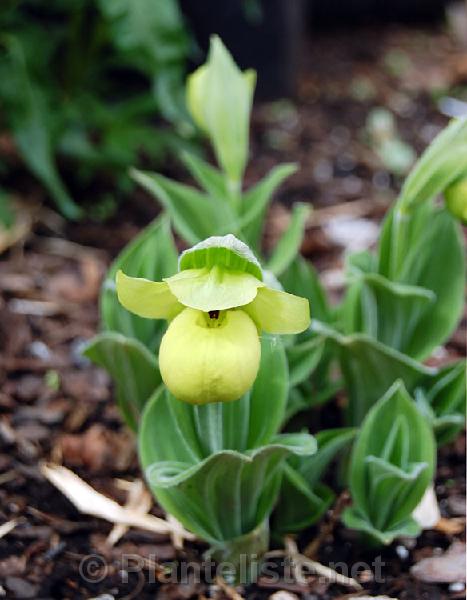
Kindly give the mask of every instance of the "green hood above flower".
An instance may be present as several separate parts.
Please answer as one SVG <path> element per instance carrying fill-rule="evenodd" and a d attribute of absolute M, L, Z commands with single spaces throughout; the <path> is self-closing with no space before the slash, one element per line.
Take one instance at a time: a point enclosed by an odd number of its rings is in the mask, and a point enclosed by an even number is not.
<path fill-rule="evenodd" d="M 239 399 L 252 385 L 258 371 L 260 356 L 259 333 L 294 334 L 304 331 L 310 324 L 309 305 L 307 300 L 266 286 L 260 264 L 247 246 L 231 234 L 221 237 L 211 237 L 186 251 L 180 256 L 178 273 L 159 282 L 130 277 L 119 271 L 116 278 L 118 300 L 127 310 L 146 318 L 166 319 L 171 322 L 160 346 L 159 363 L 162 377 L 169 390 L 180 400 L 198 404 Z"/>

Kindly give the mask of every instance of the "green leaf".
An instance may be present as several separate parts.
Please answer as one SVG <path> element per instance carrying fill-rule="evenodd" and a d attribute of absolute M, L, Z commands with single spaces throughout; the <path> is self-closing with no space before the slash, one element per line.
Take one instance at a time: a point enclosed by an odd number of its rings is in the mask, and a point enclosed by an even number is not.
<path fill-rule="evenodd" d="M 155 356 L 148 351 L 146 347 L 136 340 L 128 338 L 120 334 L 109 332 L 97 335 L 89 342 L 83 352 L 86 357 L 96 364 L 106 369 L 111 376 L 116 386 L 116 393 L 118 406 L 125 421 L 130 428 L 136 432 L 140 415 L 147 401 L 161 383 L 161 379 Z"/>
<path fill-rule="evenodd" d="M 55 162 L 51 126 L 49 116 L 50 110 L 46 98 L 41 89 L 34 81 L 29 73 L 21 40 L 17 37 L 11 36 L 5 36 L 4 41 L 8 49 L 13 66 L 12 72 L 16 82 L 17 89 L 21 89 L 21 94 L 15 96 L 15 104 L 10 107 L 8 114 L 15 140 L 28 167 L 43 183 L 61 211 L 67 218 L 76 219 L 82 215 L 81 209 L 75 204 L 65 187 L 58 172 Z"/>
<path fill-rule="evenodd" d="M 172 62 L 164 65 L 156 71 L 153 80 L 153 95 L 158 107 L 164 118 L 179 126 L 180 130 L 188 125 L 188 113 L 186 109 L 183 85 L 185 76 L 185 62 L 181 56 L 179 62 Z M 182 145 L 180 137 L 178 142 L 180 146 Z"/>
<path fill-rule="evenodd" d="M 405 353 L 422 360 L 429 356 L 435 347 L 444 343 L 455 329 L 462 315 L 464 302 L 465 256 L 460 226 L 448 211 L 440 208 L 430 201 L 418 206 L 416 210 L 402 217 L 394 208 L 386 218 L 380 240 L 378 272 L 395 283 L 423 288 L 434 294 L 435 300 L 424 314 L 420 314 L 405 347 Z M 399 261 L 397 252 L 403 257 Z"/>
<path fill-rule="evenodd" d="M 200 186 L 204 189 L 207 194 L 220 203 L 227 201 L 228 196 L 223 175 L 220 171 L 194 154 L 189 152 L 183 152 L 180 158 L 192 176 Z"/>
<path fill-rule="evenodd" d="M 408 254 L 415 247 L 415 233 L 421 233 L 417 223 L 420 219 L 420 215 L 425 216 L 431 211 L 425 210 L 425 206 L 457 180 L 467 175 L 467 118 L 453 120 L 447 128 L 440 133 L 426 150 L 415 166 L 404 185 L 397 203 L 385 221 L 381 238 L 379 256 L 379 272 L 393 280 L 404 281 L 399 276 L 400 272 L 406 265 L 406 258 Z M 431 229 L 431 221 L 427 221 L 426 225 Z M 446 257 L 442 256 L 445 265 Z"/>
<path fill-rule="evenodd" d="M 15 212 L 13 207 L 11 203 L 11 199 L 10 195 L 0 188 L 0 226 L 7 230 L 11 229 L 11 227 L 15 224 L 16 218 Z"/>
<path fill-rule="evenodd" d="M 317 452 L 310 456 L 293 456 L 288 461 L 281 487 L 281 492 L 274 519 L 274 529 L 282 533 L 289 533 L 298 531 L 315 523 L 327 510 L 335 497 L 333 491 L 319 481 L 325 470 L 338 452 L 351 442 L 356 433 L 356 429 L 346 428 L 321 431 L 316 436 L 318 447 Z"/>
<path fill-rule="evenodd" d="M 435 139 L 425 151 L 405 182 L 398 202 L 404 210 L 412 210 L 415 206 L 431 199 L 440 193 L 463 174 L 467 174 L 467 118 L 453 119 L 450 123 Z"/>
<path fill-rule="evenodd" d="M 361 273 L 353 268 L 352 274 L 354 280 L 347 292 L 347 297 L 344 303 L 342 313 L 345 324 L 345 328 L 348 333 L 365 333 L 391 348 L 407 354 L 414 358 L 424 357 L 427 350 L 426 338 L 419 334 L 415 334 L 419 323 L 430 311 L 435 303 L 436 297 L 433 291 L 420 287 L 392 282 L 376 273 Z"/>
<path fill-rule="evenodd" d="M 148 73 L 153 73 L 165 65 L 175 65 L 185 59 L 188 49 L 189 40 L 185 29 L 177 2 L 170 0 L 155 4 L 150 0 L 99 0 L 98 6 L 107 19 L 114 45 L 129 54 L 133 53 L 139 56 L 140 63 Z"/>
<path fill-rule="evenodd" d="M 320 282 L 318 274 L 312 264 L 304 259 L 301 255 L 296 258 L 280 276 L 280 280 L 285 290 L 296 295 L 307 298 L 310 303 L 310 308 L 312 316 L 319 321 L 328 322 L 331 320 L 330 309 L 326 294 Z"/>
<path fill-rule="evenodd" d="M 178 401 L 164 391 L 156 393 L 145 409 L 140 432 L 140 458 L 149 483 L 162 506 L 191 530 L 210 542 L 234 538 L 249 532 L 267 518 L 276 499 L 282 473 L 282 462 L 291 453 L 313 453 L 315 446 L 313 438 L 304 434 L 294 434 L 274 437 L 285 405 L 286 387 L 277 375 L 273 384 L 268 381 L 271 367 L 276 367 L 277 356 L 267 359 L 259 376 L 260 382 L 252 394 L 232 403 L 193 406 Z M 282 370 L 286 367 L 282 355 Z M 257 447 L 264 442 L 270 445 Z"/>
<path fill-rule="evenodd" d="M 282 444 L 273 444 L 255 450 L 248 454 L 225 450 L 212 455 L 197 464 L 182 463 L 177 460 L 160 462 L 158 452 L 148 448 L 146 442 L 151 434 L 147 421 L 155 416 L 148 412 L 143 421 L 140 440 L 140 457 L 148 483 L 163 508 L 174 516 L 186 527 L 202 538 L 212 543 L 236 538 L 255 529 L 268 517 L 276 501 L 282 475 L 282 465 L 287 456 L 298 450 L 297 437 L 290 448 L 285 438 Z M 314 447 L 311 436 L 301 435 L 300 451 L 312 452 Z"/>
<path fill-rule="evenodd" d="M 370 410 L 363 423 L 352 453 L 350 472 L 350 487 L 353 503 L 352 508 L 344 513 L 343 518 L 345 525 L 372 533 L 380 542 L 389 543 L 400 530 L 417 532 L 414 528 L 411 515 L 432 480 L 436 459 L 434 438 L 429 424 L 405 390 L 403 383 L 399 379 Z"/>
<path fill-rule="evenodd" d="M 316 434 L 316 439 L 318 446 L 318 451 L 313 456 L 297 458 L 289 461 L 305 478 L 309 485 L 313 487 L 319 482 L 328 466 L 335 456 L 353 440 L 357 432 L 357 428 L 347 428 L 337 428 L 321 431 Z"/>
<path fill-rule="evenodd" d="M 166 406 L 170 408 L 170 417 L 174 424 L 164 434 L 169 417 L 161 418 L 159 422 L 162 429 L 157 434 L 158 444 L 162 445 L 166 435 L 169 448 L 173 441 L 173 435 L 169 430 L 182 429 L 185 439 L 192 440 L 191 445 L 195 449 L 194 454 L 199 459 L 224 449 L 235 450 L 241 452 L 267 444 L 279 430 L 283 419 L 288 390 L 287 365 L 283 348 L 280 339 L 269 336 L 263 336 L 261 342 L 261 360 L 258 374 L 252 389 L 238 401 L 208 404 L 199 406 L 192 405 L 179 401 L 167 393 L 167 401 L 160 404 L 160 411 L 165 410 Z"/>
<path fill-rule="evenodd" d="M 274 514 L 272 527 L 274 531 L 281 535 L 298 532 L 314 524 L 322 518 L 331 505 L 335 498 L 334 492 L 326 485 L 319 483 L 313 488 L 309 486 L 305 478 L 298 472 L 286 464 L 281 487 L 281 494 Z"/>
<path fill-rule="evenodd" d="M 418 323 L 407 351 L 410 355 L 417 356 L 422 360 L 431 354 L 434 348 L 444 343 L 454 331 L 463 313 L 465 276 L 465 254 L 460 226 L 446 209 L 435 209 L 426 216 L 422 225 L 424 229 L 417 240 L 413 240 L 410 251 L 406 257 L 400 277 L 401 282 L 408 283 L 430 290 L 436 295 L 436 300 L 432 307 L 423 316 Z"/>
<path fill-rule="evenodd" d="M 368 535 L 372 543 L 376 542 L 382 545 L 388 545 L 395 539 L 402 537 L 417 537 L 421 531 L 420 525 L 411 517 L 398 524 L 393 528 L 389 528 L 383 532 L 373 527 L 366 517 L 359 514 L 358 510 L 351 507 L 344 511 L 343 516 L 343 522 L 348 528 L 363 532 Z"/>
<path fill-rule="evenodd" d="M 284 422 L 285 424 L 297 413 L 323 404 L 334 398 L 338 392 L 342 390 L 343 384 L 342 380 L 330 381 L 326 378 L 320 377 L 319 368 L 313 375 L 313 380 L 317 379 L 317 382 L 306 381 L 299 385 L 290 389 Z"/>
<path fill-rule="evenodd" d="M 157 349 L 166 326 L 164 321 L 144 319 L 130 313 L 119 303 L 116 292 L 115 279 L 117 271 L 121 269 L 128 275 L 159 281 L 163 278 L 171 275 L 177 270 L 177 253 L 170 229 L 170 222 L 167 216 L 162 216 L 157 219 L 146 228 L 128 245 L 124 249 L 110 267 L 103 285 L 100 301 L 101 316 L 104 329 L 121 333 L 126 336 L 137 339 L 152 351 Z"/>
<path fill-rule="evenodd" d="M 160 201 L 171 217 L 176 230 L 188 243 L 195 244 L 212 235 L 223 234 L 234 221 L 234 216 L 228 204 L 216 202 L 210 197 L 189 186 L 178 183 L 160 175 L 132 169 L 131 173 L 134 180 L 144 187 L 147 191 Z"/>
<path fill-rule="evenodd" d="M 288 368 L 284 348 L 279 337 L 263 335 L 261 341 L 261 361 L 259 371 L 253 387 L 250 393 L 249 404 L 249 429 L 247 447 L 252 448 L 267 444 L 271 438 L 281 427 L 283 420 L 287 401 L 288 387 Z M 231 428 L 239 428 L 238 422 L 232 422 Z"/>
<path fill-rule="evenodd" d="M 297 166 L 291 163 L 276 166 L 259 182 L 244 193 L 241 206 L 241 215 L 239 224 L 239 228 L 248 244 L 258 252 L 261 245 L 261 240 L 267 208 L 271 201 L 276 190 L 282 183 L 287 178 L 297 170 Z"/>
<path fill-rule="evenodd" d="M 269 260 L 267 268 L 276 276 L 280 276 L 294 260 L 297 256 L 302 242 L 307 219 L 311 211 L 311 207 L 303 203 L 296 203 L 293 208 L 291 220 L 285 232 L 277 244 L 272 255 Z"/>
<path fill-rule="evenodd" d="M 290 385 L 293 386 L 297 385 L 308 379 L 313 371 L 316 369 L 322 357 L 325 346 L 325 341 L 323 337 L 317 336 L 313 336 L 303 341 L 299 342 L 287 348 L 287 358 L 289 366 L 289 371 Z"/>
<path fill-rule="evenodd" d="M 421 408 L 423 412 L 429 412 L 428 416 L 432 422 L 438 445 L 444 445 L 454 440 L 465 425 L 466 401 L 466 369 L 465 360 L 462 359 L 440 370 L 434 377 L 430 377 L 423 381 L 416 390 L 415 396 L 418 404 L 423 403 Z"/>
<path fill-rule="evenodd" d="M 411 392 L 425 377 L 436 374 L 436 370 L 428 367 L 389 347 L 382 344 L 373 338 L 364 334 L 342 335 L 330 327 L 316 321 L 312 321 L 312 330 L 319 334 L 324 335 L 335 348 L 339 359 L 348 395 L 347 420 L 350 425 L 359 425 L 369 410 L 393 383 L 396 379 L 401 379 Z"/>

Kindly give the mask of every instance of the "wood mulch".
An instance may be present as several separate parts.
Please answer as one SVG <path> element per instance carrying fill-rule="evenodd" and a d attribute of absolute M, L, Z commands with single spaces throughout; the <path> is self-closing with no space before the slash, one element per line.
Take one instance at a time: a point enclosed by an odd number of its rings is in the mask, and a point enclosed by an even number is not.
<path fill-rule="evenodd" d="M 82 358 L 79 350 L 99 329 L 97 301 L 102 277 L 112 258 L 159 209 L 139 190 L 109 223 L 66 224 L 49 208 L 37 208 L 33 225 L 21 243 L 2 254 L 0 262 L 0 523 L 14 521 L 15 527 L 0 538 L 0 598 L 69 599 L 94 598 L 143 599 L 236 598 L 235 592 L 220 580 L 209 583 L 189 577 L 182 585 L 167 581 L 163 565 L 181 558 L 200 562 L 204 545 L 188 541 L 180 551 L 168 537 L 131 528 L 114 547 L 105 543 L 112 524 L 82 514 L 44 478 L 37 465 L 44 460 L 63 463 L 98 490 L 124 504 L 128 498 L 120 481 L 141 478 L 132 435 L 123 427 L 116 408 L 108 375 Z M 319 269 L 332 298 L 340 295 L 343 253 L 348 242 L 328 229 L 335 219 L 357 222 L 363 241 L 372 235 L 371 223 L 378 224 L 401 182 L 383 168 L 368 144 L 364 128 L 369 109 L 380 105 L 395 113 L 400 136 L 420 152 L 447 121 L 434 102 L 451 88 L 467 84 L 467 59 L 441 29 L 407 30 L 398 26 L 381 30 L 328 34 L 308 40 L 303 52 L 303 66 L 297 101 L 259 104 L 254 112 L 252 160 L 246 176 L 249 185 L 279 162 L 297 161 L 301 169 L 282 188 L 273 207 L 266 232 L 265 246 L 270 248 L 287 224 L 291 202 L 311 202 L 316 207 L 301 250 Z M 342 527 L 332 510 L 319 525 L 303 533 L 298 541 L 302 550 L 312 542 L 313 558 L 324 565 L 346 563 L 369 596 L 385 595 L 403 600 L 461 598 L 466 594 L 457 574 L 447 579 L 444 563 L 429 563 L 428 583 L 412 575 L 409 569 L 424 558 L 437 558 L 465 534 L 465 444 L 463 436 L 440 452 L 435 486 L 443 518 L 436 530 L 428 530 L 417 541 L 399 540 L 383 550 L 365 550 L 356 535 Z M 261 580 L 240 593 L 252 599 L 273 596 L 277 600 L 344 598 L 355 597 L 354 591 L 311 574 L 306 583 Z M 465 355 L 465 321 L 445 349 L 440 349 L 436 360 Z M 183 177 L 179 166 L 169 161 L 166 173 Z M 309 423 L 324 421 L 325 415 L 315 414 Z M 34 196 L 36 183 L 30 182 L 30 196 Z M 374 565 L 379 556 L 381 574 Z M 152 513 L 162 516 L 156 506 Z M 332 403 L 322 410 L 333 410 Z"/>

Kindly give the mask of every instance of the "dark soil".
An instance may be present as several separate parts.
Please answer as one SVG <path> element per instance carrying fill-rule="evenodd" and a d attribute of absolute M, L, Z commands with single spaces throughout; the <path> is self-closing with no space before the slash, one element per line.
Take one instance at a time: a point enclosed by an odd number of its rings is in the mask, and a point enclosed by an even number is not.
<path fill-rule="evenodd" d="M 203 546 L 189 543 L 182 552 L 176 550 L 169 539 L 132 529 L 111 549 L 104 544 L 112 525 L 79 513 L 68 500 L 43 478 L 37 466 L 41 460 L 61 461 L 97 489 L 123 503 L 126 499 L 116 480 L 141 478 L 131 434 L 121 425 L 107 374 L 84 361 L 79 349 L 99 329 L 97 302 L 101 279 L 111 259 L 140 228 L 158 213 L 156 204 L 138 191 L 132 204 L 127 203 L 109 223 L 64 224 L 49 208 L 38 209 L 34 226 L 24 243 L 3 254 L 0 264 L 0 444 L 0 522 L 18 519 L 19 525 L 0 540 L 0 598 L 64 599 L 98 598 L 150 598 L 233 597 L 232 591 L 190 581 L 182 585 L 157 581 L 158 565 L 184 556 L 200 561 Z M 455 87 L 467 84 L 467 58 L 443 31 L 394 28 L 315 36 L 303 50 L 303 67 L 297 100 L 259 105 L 254 113 L 252 158 L 247 175 L 248 186 L 279 162 L 299 162 L 300 170 L 283 187 L 271 212 L 265 243 L 270 247 L 286 225 L 292 201 L 312 202 L 316 218 L 308 229 L 302 250 L 318 267 L 332 296 L 339 294 L 343 247 L 327 234 L 326 226 L 336 215 L 378 223 L 399 188 L 400 180 L 387 172 L 368 144 L 364 126 L 370 109 L 384 105 L 394 112 L 400 137 L 420 152 L 447 121 L 435 102 Z M 341 526 L 333 510 L 319 526 L 303 533 L 298 540 L 301 549 L 315 539 L 315 558 L 324 564 L 365 562 L 353 572 L 370 595 L 382 594 L 402 599 L 464 598 L 463 586 L 420 582 L 410 574 L 410 567 L 422 558 L 436 556 L 463 537 L 465 522 L 465 443 L 463 437 L 440 451 L 436 488 L 444 520 L 438 529 L 427 531 L 413 544 L 401 540 L 382 550 L 368 550 L 355 535 Z M 264 579 L 244 592 L 250 598 L 263 598 L 281 589 L 308 599 L 347 598 L 352 590 L 310 576 L 307 586 L 280 582 L 273 586 Z M 465 354 L 465 328 L 460 328 L 438 360 Z M 98 554 L 97 583 L 87 582 L 78 569 L 83 557 Z M 125 554 L 150 559 L 139 573 L 122 574 Z M 372 564 L 379 555 L 383 564 L 380 577 L 376 576 Z M 175 163 L 169 163 L 166 172 L 184 177 Z"/>

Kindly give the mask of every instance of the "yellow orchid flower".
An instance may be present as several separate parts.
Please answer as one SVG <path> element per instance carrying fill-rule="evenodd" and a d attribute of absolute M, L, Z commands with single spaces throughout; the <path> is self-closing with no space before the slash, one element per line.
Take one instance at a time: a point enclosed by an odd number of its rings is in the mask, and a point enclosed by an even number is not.
<path fill-rule="evenodd" d="M 248 246 L 230 234 L 208 238 L 180 256 L 178 273 L 159 282 L 130 277 L 119 271 L 116 276 L 117 292 L 120 303 L 129 311 L 146 318 L 167 319 L 170 323 L 161 343 L 159 353 L 159 365 L 163 382 L 177 399 L 194 404 L 237 400 L 252 386 L 258 372 L 261 350 L 259 335 L 263 332 L 274 334 L 294 334 L 304 331 L 310 325 L 309 304 L 306 299 L 265 286 L 260 265 Z"/>

